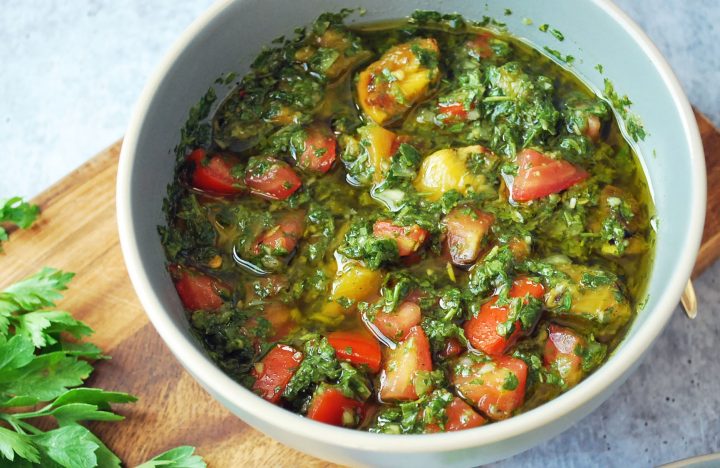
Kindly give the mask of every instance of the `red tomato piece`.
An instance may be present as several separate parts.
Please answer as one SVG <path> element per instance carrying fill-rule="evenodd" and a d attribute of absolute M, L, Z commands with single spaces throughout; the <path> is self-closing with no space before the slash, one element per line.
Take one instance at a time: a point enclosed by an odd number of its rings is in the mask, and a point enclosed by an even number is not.
<path fill-rule="evenodd" d="M 463 349 L 462 344 L 455 338 L 450 338 L 446 343 L 444 349 L 440 353 L 440 357 L 444 358 L 444 359 L 457 356 L 462 353 Z"/>
<path fill-rule="evenodd" d="M 321 386 L 315 393 L 308 410 L 307 417 L 316 421 L 337 426 L 343 426 L 343 422 L 346 412 L 354 419 L 360 413 L 360 409 L 363 405 L 362 402 L 346 397 L 339 388 Z"/>
<path fill-rule="evenodd" d="M 277 403 L 280 399 L 287 385 L 303 359 L 303 354 L 292 347 L 278 344 L 268 352 L 262 360 L 256 364 L 252 372 L 256 380 L 252 387 L 253 391 L 271 403 Z"/>
<path fill-rule="evenodd" d="M 376 373 L 380 370 L 382 357 L 382 352 L 380 344 L 374 337 L 367 333 L 362 332 L 342 331 L 336 331 L 327 335 L 327 339 L 330 344 L 335 350 L 338 359 L 345 360 L 357 365 L 367 365 L 371 372 Z"/>
<path fill-rule="evenodd" d="M 470 50 L 472 55 L 476 55 L 476 58 L 481 58 L 485 59 L 490 57 L 494 55 L 494 52 L 489 43 L 493 36 L 487 33 L 481 33 L 466 43 L 467 46 Z"/>
<path fill-rule="evenodd" d="M 544 360 L 547 367 L 555 369 L 563 380 L 567 387 L 571 387 L 577 384 L 582 378 L 584 373 L 582 367 L 582 358 L 574 352 L 577 347 L 586 345 L 586 340 L 569 328 L 561 327 L 551 323 L 548 328 L 548 339 L 545 346 L 544 353 Z"/>
<path fill-rule="evenodd" d="M 395 341 L 402 340 L 406 337 L 412 328 L 420 324 L 422 316 L 420 307 L 417 303 L 407 300 L 399 305 L 395 311 L 388 313 L 382 311 L 378 311 L 373 322 L 380 332 L 388 338 Z"/>
<path fill-rule="evenodd" d="M 468 265 L 474 263 L 482 251 L 483 241 L 494 221 L 494 215 L 469 207 L 456 207 L 445 217 L 443 223 L 446 228 L 446 240 L 448 251 L 454 264 L 460 266 Z"/>
<path fill-rule="evenodd" d="M 206 151 L 203 149 L 195 149 L 187 158 L 194 163 L 194 168 L 191 182 L 194 187 L 198 189 L 223 195 L 230 195 L 240 193 L 244 191 L 243 180 L 232 175 L 232 169 L 234 165 L 232 159 L 217 155 L 211 156 L 209 160 L 206 160 Z"/>
<path fill-rule="evenodd" d="M 469 342 L 476 348 L 491 356 L 495 356 L 503 354 L 521 336 L 522 332 L 520 320 L 516 322 L 514 331 L 507 337 L 500 335 L 497 330 L 498 325 L 507 321 L 510 310 L 508 306 L 500 306 L 496 305 L 498 297 L 493 297 L 490 301 L 482 305 L 481 309 L 477 316 L 472 317 L 464 323 L 464 328 L 465 334 Z"/>
<path fill-rule="evenodd" d="M 180 270 L 180 277 L 175 283 L 175 287 L 182 302 L 186 309 L 194 311 L 197 310 L 214 310 L 222 306 L 224 302 L 219 292 L 223 289 L 219 281 L 209 276 L 198 273 L 191 273 L 186 270 Z"/>
<path fill-rule="evenodd" d="M 302 184 L 301 180 L 295 172 L 287 163 L 271 157 L 255 157 L 250 159 L 245 176 L 245 183 L 252 193 L 261 197 L 272 200 L 282 200 L 286 199 L 299 189 Z"/>
<path fill-rule="evenodd" d="M 513 181 L 511 193 L 514 200 L 521 202 L 528 201 L 544 197 L 551 194 L 560 192 L 588 178 L 589 174 L 585 171 L 564 160 L 556 160 L 534 150 L 526 149 L 517 154 L 518 172 Z"/>
<path fill-rule="evenodd" d="M 468 111 L 463 103 L 455 102 L 448 103 L 439 103 L 438 106 L 440 113 L 445 115 L 445 121 L 463 121 L 467 119 L 468 115 Z"/>
<path fill-rule="evenodd" d="M 497 330 L 498 325 L 507 321 L 510 310 L 509 306 L 505 305 L 500 306 L 496 304 L 498 297 L 494 296 L 487 303 L 483 304 L 478 315 L 465 322 L 464 328 L 466 336 L 473 346 L 492 356 L 502 355 L 522 334 L 521 321 L 517 321 L 513 332 L 507 337 L 500 335 Z M 544 296 L 544 286 L 521 276 L 515 280 L 509 294 L 510 298 L 523 297 L 529 295 L 539 299 Z"/>
<path fill-rule="evenodd" d="M 527 376 L 527 365 L 523 360 L 508 356 L 499 357 L 489 361 L 483 361 L 470 354 L 465 354 L 453 368 L 452 382 L 461 396 L 471 402 L 477 408 L 490 418 L 494 420 L 506 419 L 524 403 Z"/>
<path fill-rule="evenodd" d="M 545 292 L 543 285 L 526 277 L 519 277 L 514 280 L 509 293 L 510 297 L 516 298 L 531 296 L 537 299 L 542 299 Z"/>
<path fill-rule="evenodd" d="M 407 401 L 416 400 L 418 396 L 415 386 L 415 380 L 418 373 L 425 371 L 432 371 L 432 363 L 429 342 L 421 326 L 414 326 L 405 340 L 398 344 L 394 350 L 387 350 L 381 375 L 379 396 L 382 401 Z"/>
<path fill-rule="evenodd" d="M 419 249 L 427 239 L 429 235 L 428 231 L 415 224 L 411 226 L 398 226 L 387 220 L 378 220 L 374 223 L 373 230 L 373 235 L 378 238 L 394 239 L 397 243 L 400 256 L 407 256 L 419 250 Z"/>
<path fill-rule="evenodd" d="M 400 146 L 404 143 L 409 143 L 411 140 L 410 136 L 406 135 L 396 135 L 391 144 L 389 152 L 389 157 L 392 157 L 398 151 Z"/>
<path fill-rule="evenodd" d="M 445 424 L 445 431 L 457 431 L 481 426 L 487 422 L 485 418 L 479 414 L 469 405 L 459 397 L 455 397 L 451 403 L 446 408 L 447 421 Z"/>
<path fill-rule="evenodd" d="M 310 127 L 307 131 L 307 137 L 305 141 L 304 151 L 300 155 L 298 159 L 298 165 L 311 170 L 322 173 L 326 173 L 332 166 L 336 158 L 336 138 L 330 133 L 329 129 L 323 129 L 316 127 Z"/>
<path fill-rule="evenodd" d="M 259 255 L 264 249 L 273 255 L 287 255 L 295 249 L 298 241 L 302 236 L 305 225 L 305 212 L 300 210 L 287 213 L 280 218 L 277 225 L 261 234 L 253 250 L 254 255 Z"/>

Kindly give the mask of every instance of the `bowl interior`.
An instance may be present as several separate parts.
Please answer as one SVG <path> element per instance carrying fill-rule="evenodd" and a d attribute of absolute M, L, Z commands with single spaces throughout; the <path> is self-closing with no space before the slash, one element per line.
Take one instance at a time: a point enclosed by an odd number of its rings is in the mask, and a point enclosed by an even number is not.
<path fill-rule="evenodd" d="M 219 371 L 206 357 L 188 329 L 187 320 L 164 265 L 165 259 L 156 227 L 165 222 L 161 207 L 166 185 L 171 181 L 175 161 L 173 151 L 189 111 L 219 75 L 231 70 L 243 75 L 256 54 L 271 40 L 315 19 L 320 12 L 363 6 L 368 12 L 359 22 L 404 17 L 418 8 L 460 13 L 470 19 L 481 19 L 486 15 L 507 23 L 508 31 L 540 47 L 546 46 L 577 57 L 572 67 L 592 88 L 603 89 L 605 77 L 613 82 L 619 92 L 632 96 L 634 110 L 642 119 L 650 135 L 637 145 L 649 178 L 659 220 L 655 257 L 646 306 L 639 314 L 627 336 L 610 361 L 574 390 L 527 414 L 482 429 L 488 436 L 485 442 L 522 429 L 532 420 L 537 423 L 557 417 L 593 398 L 614 381 L 623 376 L 662 329 L 674 307 L 694 261 L 704 216 L 705 179 L 702 150 L 692 113 L 670 70 L 647 40 L 614 6 L 602 1 L 557 0 L 541 2 L 506 0 L 501 4 L 471 1 L 447 0 L 441 3 L 425 0 L 390 2 L 379 0 L 330 1 L 326 0 L 285 2 L 262 0 L 219 2 L 181 37 L 142 95 L 123 146 L 118 183 L 118 214 L 121 239 L 126 262 L 137 293 L 155 326 L 182 363 L 207 387 L 214 387 Z M 478 444 L 477 440 L 461 433 L 437 436 L 423 449 Z M 243 407 L 252 395 L 228 379 L 221 397 Z M 319 434 L 340 429 L 324 428 L 288 413 L 300 431 L 310 427 Z M 546 22 L 564 33 L 564 42 L 537 28 Z M 258 400 L 254 405 L 275 416 L 280 413 Z M 405 443 L 396 437 L 386 450 Z M 525 24 L 524 18 L 532 19 L 533 25 Z M 595 69 L 602 63 L 604 74 Z"/>

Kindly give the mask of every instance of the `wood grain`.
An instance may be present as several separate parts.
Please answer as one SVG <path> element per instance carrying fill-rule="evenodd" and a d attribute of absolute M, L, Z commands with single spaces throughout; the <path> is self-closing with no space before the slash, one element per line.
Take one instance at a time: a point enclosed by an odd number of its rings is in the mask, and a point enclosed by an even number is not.
<path fill-rule="evenodd" d="M 88 384 L 109 389 L 130 392 L 140 397 L 136 404 L 119 407 L 119 412 L 128 417 L 124 422 L 94 424 L 91 428 L 131 467 L 155 454 L 180 444 L 194 445 L 212 467 L 253 466 L 331 466 L 327 463 L 284 446 L 249 427 L 212 399 L 177 363 L 148 321 L 131 286 L 122 258 L 117 233 L 115 213 L 115 181 L 120 145 L 119 141 L 92 159 L 36 198 L 34 202 L 42 207 L 42 215 L 37 224 L 27 231 L 15 231 L 5 247 L 6 254 L 0 256 L 1 287 L 34 273 L 44 266 L 51 266 L 78 273 L 61 305 L 97 331 L 91 339 L 113 358 L 99 363 Z M 698 120 L 705 147 L 709 187 L 708 212 L 701 251 L 694 275 L 698 274 L 720 256 L 720 133 L 699 113 Z"/>
<path fill-rule="evenodd" d="M 705 153 L 708 192 L 705 224 L 701 246 L 693 272 L 693 277 L 697 277 L 720 256 L 720 133 L 705 116 L 695 110 L 696 118 L 702 139 Z"/>

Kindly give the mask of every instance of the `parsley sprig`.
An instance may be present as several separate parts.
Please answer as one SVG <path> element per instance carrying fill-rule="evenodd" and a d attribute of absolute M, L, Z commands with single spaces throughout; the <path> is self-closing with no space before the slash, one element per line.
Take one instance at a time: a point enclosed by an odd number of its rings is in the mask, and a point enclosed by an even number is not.
<path fill-rule="evenodd" d="M 93 370 L 90 360 L 106 358 L 95 345 L 79 340 L 92 333 L 92 329 L 66 312 L 53 309 L 74 274 L 46 267 L 40 272 L 13 285 L 0 292 L 0 465 L 9 462 L 16 466 L 71 467 L 120 467 L 120 459 L 81 422 L 88 421 L 118 421 L 124 418 L 113 411 L 111 404 L 135 402 L 137 398 L 129 394 L 82 386 Z M 179 447 L 156 457 L 140 466 L 145 468 L 162 466 L 198 468 L 206 466 L 201 458 L 193 454 L 193 447 Z M 37 424 L 38 418 L 54 421 L 53 428 L 44 431 Z"/>

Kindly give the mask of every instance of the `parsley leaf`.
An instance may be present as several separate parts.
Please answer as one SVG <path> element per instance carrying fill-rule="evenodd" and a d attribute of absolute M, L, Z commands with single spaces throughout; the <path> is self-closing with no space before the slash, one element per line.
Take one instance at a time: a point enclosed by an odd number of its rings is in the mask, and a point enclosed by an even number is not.
<path fill-rule="evenodd" d="M 179 446 L 156 456 L 136 468 L 153 468 L 157 467 L 176 468 L 205 468 L 206 464 L 200 456 L 194 454 L 195 448 L 190 446 Z"/>
<path fill-rule="evenodd" d="M 20 197 L 13 197 L 9 199 L 0 199 L 0 224 L 5 223 L 16 224 L 19 228 L 26 229 L 32 225 L 38 217 L 40 210 L 38 206 L 26 202 Z M 0 243 L 8 239 L 8 234 L 5 228 L 0 225 Z M 2 252 L 2 247 L 0 244 L 0 252 Z"/>
<path fill-rule="evenodd" d="M 35 463 L 39 463 L 40 459 L 38 450 L 34 445 L 31 440 L 26 434 L 15 432 L 0 426 L 0 454 L 11 462 L 15 461 L 15 455 Z"/>

